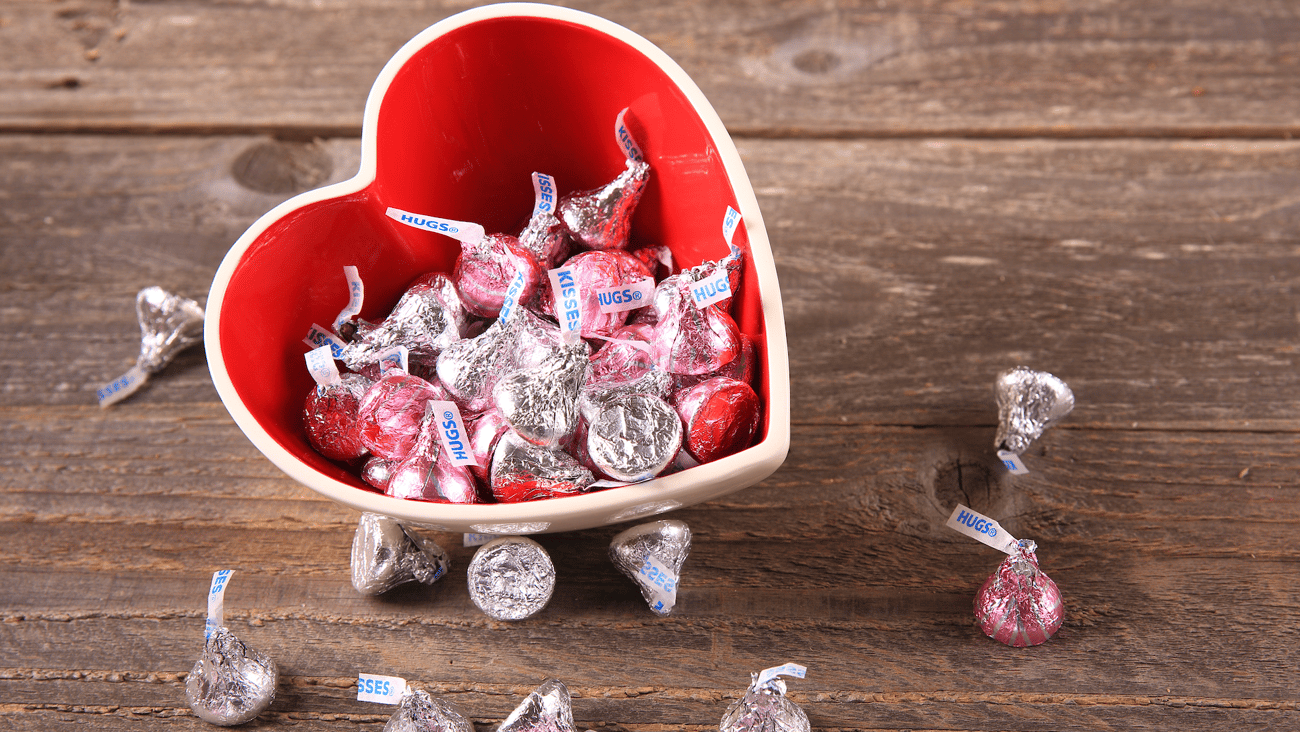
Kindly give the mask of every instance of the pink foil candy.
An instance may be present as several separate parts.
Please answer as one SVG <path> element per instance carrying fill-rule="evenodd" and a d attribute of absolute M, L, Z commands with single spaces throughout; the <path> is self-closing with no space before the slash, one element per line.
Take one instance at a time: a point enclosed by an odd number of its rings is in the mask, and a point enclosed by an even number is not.
<path fill-rule="evenodd" d="M 707 463 L 732 454 L 749 447 L 760 425 L 761 407 L 757 394 L 748 384 L 726 377 L 716 377 L 677 393 L 674 400 L 679 414 L 685 426 L 683 443 L 689 453 L 701 463 Z"/>
<path fill-rule="evenodd" d="M 511 428 L 498 409 L 493 408 L 486 411 L 467 425 L 470 436 L 470 447 L 478 465 L 467 466 L 473 475 L 480 481 L 487 483 L 490 479 L 491 460 L 499 438 Z"/>
<path fill-rule="evenodd" d="M 610 335 L 625 324 L 629 314 L 628 310 L 603 313 L 598 297 L 601 289 L 629 285 L 651 276 L 640 261 L 625 251 L 586 251 L 575 255 L 565 262 L 564 266 L 572 269 L 580 294 L 581 334 L 584 339 Z M 549 281 L 543 282 L 539 297 L 542 312 L 555 318 L 554 300 Z"/>
<path fill-rule="evenodd" d="M 562 451 L 532 444 L 512 432 L 508 432 L 499 439 L 492 461 L 491 476 L 491 490 L 497 500 L 504 503 L 515 503 L 584 493 L 594 480 L 591 471 L 579 464 L 576 459 Z"/>
<path fill-rule="evenodd" d="M 984 633 L 998 641 L 1014 647 L 1023 647 L 1041 644 L 1049 639 L 1062 625 L 1064 616 L 1063 604 L 1057 585 L 1039 569 L 1036 553 L 1036 544 L 1031 540 L 1020 540 L 1017 546 L 980 588 L 975 603 L 975 616 Z"/>
<path fill-rule="evenodd" d="M 361 477 L 367 484 L 385 493 L 392 478 L 393 471 L 396 465 L 395 461 L 371 455 L 363 465 L 361 471 Z"/>
<path fill-rule="evenodd" d="M 649 179 L 650 169 L 648 162 L 628 159 L 624 172 L 602 188 L 572 193 L 561 199 L 558 214 L 575 241 L 584 248 L 598 250 L 628 248 L 632 216 Z"/>
<path fill-rule="evenodd" d="M 736 357 L 714 372 L 698 375 L 674 375 L 673 391 L 677 392 L 718 376 L 724 376 L 751 385 L 755 384 L 755 359 L 756 353 L 754 341 L 748 336 L 742 332 L 740 336 L 740 350 Z"/>
<path fill-rule="evenodd" d="M 391 371 L 372 386 L 360 401 L 358 422 L 360 439 L 371 452 L 380 457 L 392 460 L 402 460 L 415 448 L 428 401 L 448 399 L 443 389 L 423 379 L 396 370 Z"/>
<path fill-rule="evenodd" d="M 436 416 L 431 413 L 433 405 L 429 404 L 414 447 L 405 459 L 393 467 L 391 478 L 385 489 L 385 494 L 398 498 L 436 502 L 470 504 L 479 502 L 475 479 L 467 468 L 453 465 L 439 442 Z"/>
<path fill-rule="evenodd" d="M 655 327 L 651 342 L 652 356 L 657 366 L 673 374 L 696 375 L 717 371 L 739 355 L 741 346 L 739 328 L 729 314 L 717 303 L 697 308 L 689 291 L 696 281 L 690 272 L 664 279 L 656 290 L 650 320 Z"/>
<path fill-rule="evenodd" d="M 591 369 L 589 378 L 600 380 L 613 375 L 622 378 L 633 378 L 654 367 L 650 354 L 649 342 L 654 332 L 653 326 L 645 323 L 635 323 L 624 326 L 603 339 L 604 343 L 591 357 Z"/>
<path fill-rule="evenodd" d="M 326 385 L 318 385 L 308 393 L 304 407 L 304 425 L 310 442 L 315 450 L 328 458 L 336 460 L 352 460 L 360 457 L 369 451 L 360 438 L 358 420 L 360 402 L 367 390 L 374 384 L 372 380 L 356 374 L 344 374 L 339 381 Z"/>
<path fill-rule="evenodd" d="M 475 244 L 462 243 L 462 250 L 456 262 L 453 277 L 458 291 L 467 311 L 479 317 L 494 318 L 499 315 L 511 282 L 520 271 L 524 276 L 524 286 L 517 299 L 522 303 L 531 300 L 544 276 L 544 270 L 536 256 L 512 236 L 504 234 L 490 234 Z"/>

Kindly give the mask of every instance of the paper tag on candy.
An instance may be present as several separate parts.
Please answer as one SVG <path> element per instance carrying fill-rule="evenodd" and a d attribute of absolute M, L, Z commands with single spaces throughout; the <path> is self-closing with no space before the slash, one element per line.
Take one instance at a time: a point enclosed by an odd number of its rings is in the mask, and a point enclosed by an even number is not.
<path fill-rule="evenodd" d="M 724 216 L 723 227 L 723 232 L 724 238 L 728 245 L 733 247 L 732 242 L 735 233 L 741 220 L 741 214 L 729 205 Z"/>
<path fill-rule="evenodd" d="M 666 614 L 675 606 L 678 578 L 676 573 L 653 556 L 647 556 L 638 571 L 651 595 L 648 599 L 652 610 Z"/>
<path fill-rule="evenodd" d="M 996 452 L 998 457 L 1011 474 L 1018 475 L 1026 474 L 1030 472 L 1017 453 L 1005 450 L 1000 450 Z"/>
<path fill-rule="evenodd" d="M 233 574 L 233 570 L 221 570 L 214 572 L 208 595 L 208 608 L 205 626 L 205 639 L 209 637 L 219 628 L 224 626 L 224 594 L 230 578 Z"/>
<path fill-rule="evenodd" d="M 729 274 L 725 267 L 719 267 L 717 272 L 694 283 L 690 287 L 693 302 L 697 308 L 701 309 L 731 297 Z"/>
<path fill-rule="evenodd" d="M 357 683 L 358 687 L 357 700 L 361 701 L 395 705 L 400 704 L 407 687 L 407 683 L 403 678 L 379 675 L 359 673 Z"/>
<path fill-rule="evenodd" d="M 498 315 L 498 319 L 503 322 L 508 318 L 517 303 L 519 294 L 524 289 L 526 282 L 526 277 L 524 271 L 517 271 L 508 288 Z"/>
<path fill-rule="evenodd" d="M 945 525 L 950 528 L 1007 554 L 1011 554 L 1019 542 L 995 521 L 959 503 Z"/>
<path fill-rule="evenodd" d="M 331 347 L 326 345 L 308 352 L 305 356 L 306 365 L 315 382 L 322 386 L 328 386 L 342 380 L 335 362 Z"/>
<path fill-rule="evenodd" d="M 315 349 L 324 346 L 329 346 L 333 357 L 341 360 L 345 344 L 340 338 L 327 329 L 317 324 L 313 323 L 303 342 Z"/>
<path fill-rule="evenodd" d="M 615 130 L 617 142 L 629 160 L 639 161 L 644 159 L 643 153 L 639 146 L 631 134 L 625 120 L 629 108 L 625 108 L 617 114 Z"/>
<path fill-rule="evenodd" d="M 581 337 L 582 321 L 581 299 L 574 268 L 569 265 L 548 271 L 551 283 L 556 316 L 558 320 L 562 336 L 567 343 L 574 343 Z"/>
<path fill-rule="evenodd" d="M 115 380 L 97 390 L 97 399 L 101 407 L 106 407 L 124 399 L 140 389 L 148 380 L 149 374 L 137 363 Z"/>
<path fill-rule="evenodd" d="M 535 204 L 530 218 L 534 218 L 543 213 L 554 213 L 557 198 L 556 185 L 553 177 L 542 173 L 533 172 L 532 179 L 535 195 Z"/>
<path fill-rule="evenodd" d="M 631 310 L 646 306 L 651 300 L 655 287 L 654 278 L 646 277 L 631 283 L 596 289 L 596 293 L 600 312 L 604 314 L 609 314 Z"/>
<path fill-rule="evenodd" d="M 398 345 L 380 351 L 377 355 L 377 363 L 381 376 L 389 372 L 396 369 L 409 374 L 409 351 L 406 346 Z"/>
<path fill-rule="evenodd" d="M 415 228 L 442 234 L 467 244 L 475 244 L 482 240 L 486 234 L 485 229 L 479 224 L 416 214 L 391 207 L 386 210 L 387 216 L 399 222 Z"/>
<path fill-rule="evenodd" d="M 457 405 L 450 401 L 433 401 L 429 403 L 430 412 L 435 416 L 438 435 L 443 448 L 449 457 L 451 463 L 456 466 L 478 465 L 473 451 L 470 447 L 467 432 Z"/>
<path fill-rule="evenodd" d="M 463 536 L 463 547 L 474 547 L 481 546 L 499 538 L 497 534 L 477 533 L 465 533 Z"/>
<path fill-rule="evenodd" d="M 762 671 L 758 674 L 753 684 L 756 687 L 760 687 L 774 680 L 779 676 L 788 676 L 794 678 L 805 678 L 806 672 L 806 667 L 798 664 L 788 663 L 780 666 L 769 668 Z"/>
<path fill-rule="evenodd" d="M 356 266 L 344 266 L 344 271 L 349 293 L 349 302 L 334 320 L 333 327 L 335 332 L 339 332 L 341 325 L 350 320 L 361 311 L 364 299 L 364 286 Z"/>

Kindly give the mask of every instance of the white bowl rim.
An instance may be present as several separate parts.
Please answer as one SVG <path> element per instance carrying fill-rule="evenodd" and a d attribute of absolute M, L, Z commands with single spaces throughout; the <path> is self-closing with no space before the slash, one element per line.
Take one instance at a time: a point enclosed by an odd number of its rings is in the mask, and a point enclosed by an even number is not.
<path fill-rule="evenodd" d="M 207 299 L 204 341 L 214 385 L 236 424 L 265 456 L 292 479 L 343 505 L 449 531 L 526 534 L 574 530 L 611 524 L 699 503 L 757 483 L 772 474 L 785 461 L 790 441 L 790 402 L 788 357 L 781 295 L 769 242 L 755 195 L 735 144 L 711 104 L 687 73 L 657 46 L 631 30 L 599 16 L 567 8 L 533 3 L 502 3 L 466 10 L 433 24 L 404 44 L 382 69 L 370 91 L 363 116 L 361 161 L 357 174 L 350 179 L 296 195 L 263 214 L 234 244 L 219 266 Z M 553 19 L 591 28 L 623 42 L 655 63 L 687 97 L 712 138 L 734 192 L 752 250 L 763 250 L 767 257 L 753 257 L 768 345 L 764 364 L 768 377 L 768 434 L 761 442 L 739 453 L 684 471 L 637 484 L 575 496 L 514 504 L 443 504 L 399 499 L 355 487 L 322 474 L 279 444 L 256 420 L 239 397 L 223 362 L 220 340 L 220 315 L 225 291 L 244 253 L 266 229 L 295 209 L 361 191 L 375 180 L 378 113 L 385 93 L 399 70 L 421 49 L 448 32 L 485 20 L 520 17 Z"/>

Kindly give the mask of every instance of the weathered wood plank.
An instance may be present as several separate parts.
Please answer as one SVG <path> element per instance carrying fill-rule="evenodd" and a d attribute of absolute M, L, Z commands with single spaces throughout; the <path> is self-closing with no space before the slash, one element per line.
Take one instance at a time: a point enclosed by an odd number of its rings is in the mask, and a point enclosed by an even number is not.
<path fill-rule="evenodd" d="M 1024 456 L 1032 473 L 1014 478 L 993 457 L 993 427 L 914 429 L 910 427 L 795 425 L 788 460 L 771 478 L 753 487 L 682 513 L 700 526 L 700 537 L 728 541 L 874 533 L 928 540 L 958 541 L 942 524 L 958 501 L 1001 519 L 1011 532 L 1040 539 L 1138 545 L 1174 555 L 1287 557 L 1300 512 L 1289 498 L 1298 460 L 1292 433 L 1120 431 L 1063 426 L 1050 429 Z M 178 406 L 125 406 L 119 410 L 79 407 L 5 409 L 7 454 L 0 460 L 0 520 L 37 524 L 117 524 L 144 533 L 169 526 L 181 531 L 227 528 L 300 532 L 351 530 L 356 514 L 292 482 L 257 452 L 217 404 Z M 12 556 L 41 564 L 39 548 L 28 554 L 17 541 Z"/>
<path fill-rule="evenodd" d="M 1300 14 L 1292 4 L 1253 0 L 1226 5 L 1203 0 L 1171 6 L 1166 3 L 1029 3 L 970 5 L 959 0 L 887 2 L 694 3 L 681 0 L 668 4 L 577 2 L 570 5 L 615 20 L 659 45 L 697 81 L 729 127 L 741 135 L 1208 135 L 1285 136 L 1299 132 L 1300 104 L 1294 81 L 1300 74 Z M 402 44 L 430 24 L 475 3 L 446 2 L 398 3 L 237 3 L 201 5 L 180 1 L 122 4 L 99 0 L 62 0 L 52 3 L 9 3 L 0 15 L 0 130 L 77 130 L 292 131 L 309 134 L 357 134 L 366 95 L 381 67 Z"/>
<path fill-rule="evenodd" d="M 760 197 L 780 272 L 789 338 L 795 419 L 800 422 L 937 425 L 993 424 L 991 387 L 997 371 L 1021 363 L 1056 373 L 1073 386 L 1079 404 L 1069 423 L 1080 426 L 1296 431 L 1300 389 L 1294 366 L 1294 293 L 1300 278 L 1294 231 L 1300 223 L 1300 142 L 1044 141 L 749 141 L 741 150 Z M 0 292 L 0 364 L 4 365 L 3 403 L 10 405 L 87 404 L 95 388 L 128 368 L 138 349 L 132 301 L 136 290 L 154 284 L 201 299 L 225 250 L 252 220 L 287 195 L 251 192 L 230 171 L 236 158 L 269 143 L 257 138 L 188 139 L 12 136 L 0 139 L 0 185 L 10 214 L 0 224 L 9 286 Z M 133 403 L 211 402 L 215 398 L 198 349 L 184 355 Z M 331 161 L 325 181 L 346 178 L 356 170 L 357 142 L 271 146 L 301 156 L 323 154 Z"/>

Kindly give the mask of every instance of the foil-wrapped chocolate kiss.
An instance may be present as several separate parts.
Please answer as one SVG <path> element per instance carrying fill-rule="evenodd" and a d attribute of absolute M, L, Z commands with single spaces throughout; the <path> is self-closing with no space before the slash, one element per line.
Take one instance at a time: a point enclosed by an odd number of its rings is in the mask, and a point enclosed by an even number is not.
<path fill-rule="evenodd" d="M 691 532 L 686 523 L 675 520 L 661 520 L 635 526 L 620 533 L 613 538 L 609 547 L 610 560 L 620 571 L 636 582 L 651 610 L 661 616 L 668 616 L 675 606 L 681 569 L 691 549 Z"/>

